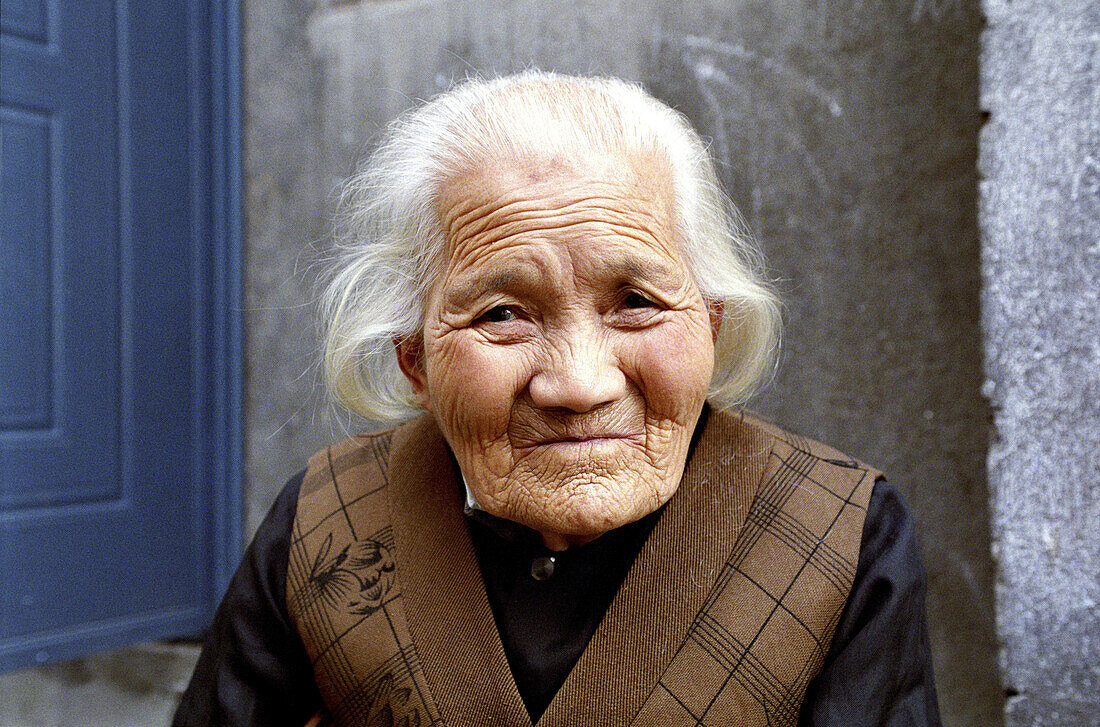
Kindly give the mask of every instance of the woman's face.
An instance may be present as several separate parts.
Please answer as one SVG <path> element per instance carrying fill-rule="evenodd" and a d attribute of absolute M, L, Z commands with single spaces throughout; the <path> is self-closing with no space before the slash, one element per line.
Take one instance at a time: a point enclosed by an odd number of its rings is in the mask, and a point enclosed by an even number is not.
<path fill-rule="evenodd" d="M 434 414 L 477 501 L 486 511 L 541 531 L 548 547 L 563 549 L 640 518 L 667 502 L 679 485 L 695 423 L 701 411 L 713 369 L 713 317 L 678 252 L 670 185 L 664 165 L 652 160 L 607 159 L 568 164 L 540 158 L 465 175 L 446 186 L 439 203 L 450 257 L 426 304 L 423 340 L 399 344 L 399 358 L 426 408 Z"/>

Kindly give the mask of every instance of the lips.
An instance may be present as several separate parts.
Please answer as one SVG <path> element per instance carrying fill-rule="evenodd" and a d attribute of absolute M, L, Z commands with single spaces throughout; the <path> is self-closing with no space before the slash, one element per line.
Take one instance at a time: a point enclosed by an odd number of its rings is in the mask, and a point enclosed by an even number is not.
<path fill-rule="evenodd" d="M 541 447 L 570 449 L 629 443 L 644 444 L 646 437 L 645 416 L 640 407 L 618 406 L 580 414 L 538 411 L 523 409 L 515 412 L 509 423 L 509 437 L 511 445 L 517 450 L 536 449 Z"/>
<path fill-rule="evenodd" d="M 520 448 L 530 448 L 548 446 L 594 445 L 618 441 L 634 439 L 637 435 L 615 432 L 599 432 L 597 433 L 555 435 L 520 444 Z"/>

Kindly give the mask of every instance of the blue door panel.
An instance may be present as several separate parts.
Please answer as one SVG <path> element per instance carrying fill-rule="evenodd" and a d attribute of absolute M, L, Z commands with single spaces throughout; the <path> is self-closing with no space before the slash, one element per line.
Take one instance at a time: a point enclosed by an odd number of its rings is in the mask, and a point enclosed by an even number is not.
<path fill-rule="evenodd" d="M 22 306 L 37 311 L 35 322 L 20 317 L 15 305 L 4 313 L 5 347 L 17 356 L 8 378 L 29 378 L 53 384 L 40 425 L 5 426 L 0 443 L 4 456 L 0 470 L 4 483 L 20 480 L 20 484 L 0 489 L 0 511 L 23 507 L 47 507 L 119 496 L 118 463 L 118 375 L 105 379 L 104 366 L 118 356 L 118 229 L 115 212 L 117 153 L 117 75 L 113 61 L 116 41 L 114 17 L 109 2 L 63 9 L 57 34 L 35 43 L 5 37 L 2 111 L 7 120 L 37 116 L 42 122 L 46 146 L 35 158 L 4 158 L 4 188 L 19 195 L 20 186 L 42 189 L 43 208 L 31 237 L 21 236 L 22 225 L 5 223 L 5 258 L 19 268 L 37 267 L 38 276 L 22 282 L 15 276 L 6 276 L 3 300 L 24 299 Z M 34 327 L 29 339 L 7 336 L 8 329 Z M 30 212 L 5 199 L 6 215 Z"/>
<path fill-rule="evenodd" d="M 5 108 L 0 110 L 0 140 L 5 166 L 1 181 L 3 201 L 11 207 L 8 213 L 11 234 L 3 238 L 5 264 L 1 271 L 0 291 L 13 291 L 20 285 L 24 295 L 4 296 L 5 311 L 0 315 L 0 430 L 20 429 L 25 431 L 48 428 L 51 422 L 52 370 L 51 322 L 52 274 L 50 236 L 51 160 L 53 148 L 50 117 L 41 113 Z"/>
<path fill-rule="evenodd" d="M 183 635 L 202 629 L 239 553 L 239 250 L 237 223 L 235 18 L 221 6 L 177 0 L 132 3 L 89 0 L 78 4 L 3 0 L 0 114 L 3 132 L 3 242 L 0 248 L 0 654 L 0 669 L 64 658 L 141 639 Z"/>
<path fill-rule="evenodd" d="M 53 2 L 43 2 L 39 0 L 6 0 L 0 6 L 0 32 L 15 37 L 20 37 L 31 41 L 46 42 L 48 37 L 47 25 L 49 13 L 55 6 Z"/>

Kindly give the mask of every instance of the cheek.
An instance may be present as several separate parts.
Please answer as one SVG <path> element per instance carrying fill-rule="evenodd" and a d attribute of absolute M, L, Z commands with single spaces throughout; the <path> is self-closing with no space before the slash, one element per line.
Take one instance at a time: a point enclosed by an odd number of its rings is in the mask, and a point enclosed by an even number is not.
<path fill-rule="evenodd" d="M 440 422 L 454 433 L 473 437 L 480 440 L 497 437 L 506 428 L 513 403 L 530 377 L 529 356 L 519 347 L 494 346 L 475 340 L 463 331 L 456 331 L 441 338 L 428 348 L 426 367 L 430 408 Z"/>
<path fill-rule="evenodd" d="M 709 322 L 691 320 L 675 325 L 662 325 L 633 341 L 627 358 L 631 370 L 629 374 L 636 382 L 646 399 L 646 405 L 651 416 L 681 423 L 693 423 L 705 399 L 713 371 L 714 348 L 710 333 Z"/>

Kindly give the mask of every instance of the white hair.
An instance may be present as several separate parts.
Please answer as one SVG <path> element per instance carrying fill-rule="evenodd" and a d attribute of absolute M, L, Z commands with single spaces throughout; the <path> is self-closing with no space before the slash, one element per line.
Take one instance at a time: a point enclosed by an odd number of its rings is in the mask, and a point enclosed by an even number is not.
<path fill-rule="evenodd" d="M 719 408 L 742 404 L 774 369 L 780 328 L 780 302 L 764 277 L 762 257 L 737 211 L 722 190 L 704 144 L 683 116 L 647 94 L 641 87 L 617 79 L 573 77 L 535 70 L 504 78 L 467 80 L 394 121 L 365 166 L 347 182 L 340 203 L 340 229 L 332 274 L 322 298 L 324 374 L 332 395 L 352 410 L 375 421 L 398 421 L 421 410 L 396 359 L 394 341 L 419 335 L 423 324 L 423 302 L 442 269 L 445 239 L 436 204 L 441 188 L 456 176 L 535 152 L 571 157 L 588 154 L 659 154 L 670 167 L 681 252 L 703 297 L 722 308 L 722 322 L 715 345 L 715 367 L 708 398 Z"/>

